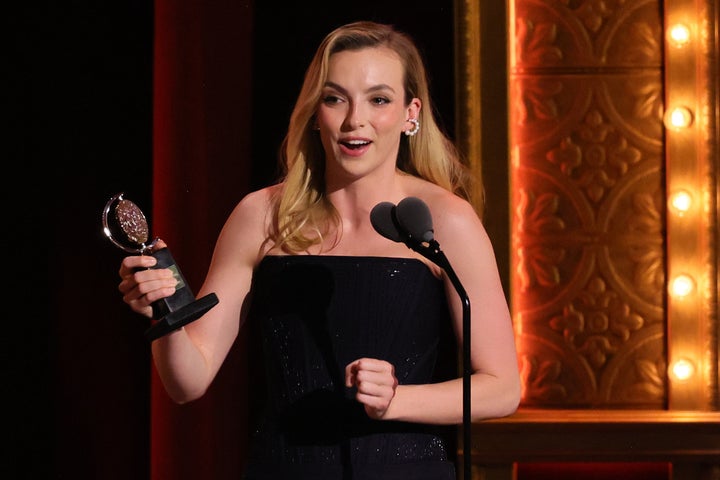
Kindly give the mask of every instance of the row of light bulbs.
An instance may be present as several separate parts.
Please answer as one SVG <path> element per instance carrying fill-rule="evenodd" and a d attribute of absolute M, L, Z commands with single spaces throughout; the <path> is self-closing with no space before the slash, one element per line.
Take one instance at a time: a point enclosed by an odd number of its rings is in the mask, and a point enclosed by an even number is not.
<path fill-rule="evenodd" d="M 692 109 L 684 105 L 672 105 L 666 110 L 663 120 L 666 128 L 676 131 L 681 131 L 687 129 L 693 124 L 694 118 Z M 679 189 L 670 193 L 668 200 L 669 211 L 679 217 L 686 216 L 693 206 L 693 196 L 688 190 Z M 696 283 L 692 275 L 685 273 L 676 274 L 671 280 L 669 292 L 674 298 L 683 299 L 691 295 L 696 289 Z M 687 47 L 691 40 L 691 30 L 687 25 L 679 23 L 670 26 L 667 30 L 666 38 L 671 48 L 682 49 Z M 686 381 L 693 377 L 696 369 L 694 362 L 690 359 L 683 357 L 674 361 L 670 366 L 670 373 L 677 381 Z"/>
<path fill-rule="evenodd" d="M 667 110 L 664 118 L 664 122 L 667 128 L 671 128 L 677 130 L 683 129 L 689 127 L 693 121 L 692 111 L 687 106 L 676 106 Z M 668 28 L 666 37 L 670 45 L 676 48 L 683 48 L 689 44 L 690 40 L 690 30 L 687 25 L 679 23 Z"/>

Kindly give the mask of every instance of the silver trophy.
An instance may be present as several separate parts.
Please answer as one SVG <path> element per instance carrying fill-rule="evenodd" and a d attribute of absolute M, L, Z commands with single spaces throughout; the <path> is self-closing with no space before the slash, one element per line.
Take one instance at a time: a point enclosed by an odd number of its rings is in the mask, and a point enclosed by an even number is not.
<path fill-rule="evenodd" d="M 149 230 L 145 216 L 139 207 L 133 202 L 123 198 L 123 192 L 110 198 L 106 204 L 102 214 L 103 231 L 113 244 L 128 253 L 153 256 L 158 260 L 154 268 L 170 268 L 178 282 L 175 293 L 171 296 L 152 302 L 153 318 L 158 321 L 145 332 L 145 336 L 149 341 L 153 341 L 197 319 L 219 302 L 215 293 L 211 293 L 199 299 L 196 298 L 176 264 L 168 248 L 155 249 L 157 238 L 148 244 Z"/>

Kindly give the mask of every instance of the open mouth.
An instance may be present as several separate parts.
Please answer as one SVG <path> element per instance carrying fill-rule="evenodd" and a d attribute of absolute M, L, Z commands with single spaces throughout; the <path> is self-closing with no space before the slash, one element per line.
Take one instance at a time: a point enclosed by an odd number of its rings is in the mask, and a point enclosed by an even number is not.
<path fill-rule="evenodd" d="M 350 141 L 341 141 L 340 143 L 347 148 L 352 150 L 357 149 L 359 149 L 368 145 L 372 142 L 368 141 L 356 140 L 352 140 Z"/>

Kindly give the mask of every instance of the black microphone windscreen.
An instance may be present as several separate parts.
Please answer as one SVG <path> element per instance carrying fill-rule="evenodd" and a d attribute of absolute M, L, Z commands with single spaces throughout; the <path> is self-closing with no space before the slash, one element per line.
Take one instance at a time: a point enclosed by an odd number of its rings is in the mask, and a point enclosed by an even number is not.
<path fill-rule="evenodd" d="M 395 205 L 390 202 L 380 202 L 371 210 L 370 217 L 371 223 L 376 231 L 386 238 L 396 242 L 403 242 L 404 239 L 397 227 L 395 218 Z"/>
<path fill-rule="evenodd" d="M 395 210 L 396 219 L 401 229 L 403 229 L 412 237 L 420 241 L 429 242 L 434 238 L 433 232 L 432 217 L 428 206 L 420 199 L 416 197 L 407 197 L 399 202 Z"/>

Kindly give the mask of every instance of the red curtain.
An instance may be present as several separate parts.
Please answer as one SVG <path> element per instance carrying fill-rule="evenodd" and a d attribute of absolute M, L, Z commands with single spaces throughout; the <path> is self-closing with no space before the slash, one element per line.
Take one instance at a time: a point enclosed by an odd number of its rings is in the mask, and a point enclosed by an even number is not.
<path fill-rule="evenodd" d="M 166 241 L 179 267 L 193 290 L 199 289 L 210 261 L 215 240 L 227 216 L 240 198 L 248 192 L 251 167 L 250 150 L 250 102 L 252 51 L 252 5 L 250 0 L 156 0 L 154 17 L 153 114 L 153 233 Z M 206 396 L 187 405 L 176 405 L 167 396 L 153 367 L 151 393 L 151 480 L 214 479 L 238 479 L 243 465 L 247 430 L 246 370 L 242 361 L 244 337 L 240 337 Z"/>

